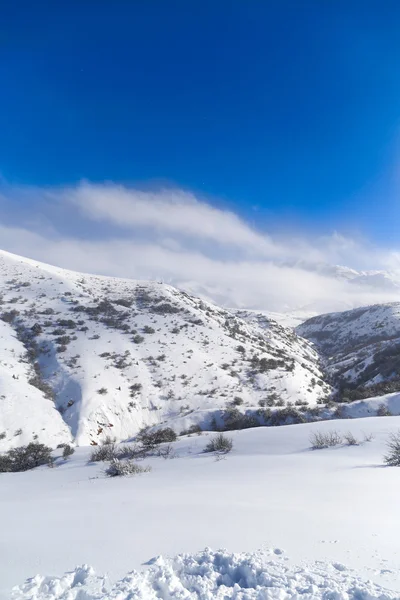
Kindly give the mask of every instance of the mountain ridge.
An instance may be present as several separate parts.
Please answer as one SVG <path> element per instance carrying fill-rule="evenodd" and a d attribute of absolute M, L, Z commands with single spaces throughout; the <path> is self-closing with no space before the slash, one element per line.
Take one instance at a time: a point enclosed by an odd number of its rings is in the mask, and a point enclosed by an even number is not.
<path fill-rule="evenodd" d="M 239 315 L 164 284 L 80 274 L 2 252 L 0 256 L 1 314 L 3 332 L 0 365 L 14 371 L 17 364 L 24 364 L 25 371 L 18 373 L 19 386 L 27 397 L 32 388 L 41 393 L 41 402 L 52 403 L 53 411 L 47 433 L 41 427 L 40 408 L 35 404 L 25 408 L 31 416 L 28 430 L 16 420 L 3 419 L 4 410 L 0 409 L 0 431 L 6 434 L 0 442 L 4 447 L 30 441 L 32 435 L 50 443 L 47 434 L 54 429 L 64 442 L 67 426 L 72 440 L 81 445 L 100 443 L 107 434 L 123 440 L 129 438 L 143 426 L 171 423 L 177 428 L 209 425 L 215 411 L 240 406 L 240 410 L 255 409 L 276 398 L 282 406 L 292 401 L 314 406 L 331 388 L 323 381 L 317 354 L 308 341 L 299 338 L 293 330 L 282 326 L 264 316 Z M 7 379 L 1 379 L 3 406 L 10 394 Z M 19 343 L 17 355 L 9 350 L 9 340 L 16 338 Z"/>

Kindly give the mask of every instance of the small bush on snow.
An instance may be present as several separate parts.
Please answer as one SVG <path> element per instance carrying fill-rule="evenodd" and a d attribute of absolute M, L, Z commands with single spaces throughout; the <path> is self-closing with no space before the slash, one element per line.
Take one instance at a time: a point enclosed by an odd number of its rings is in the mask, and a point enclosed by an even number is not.
<path fill-rule="evenodd" d="M 147 449 L 151 449 L 158 445 L 162 443 L 167 443 L 176 441 L 177 435 L 172 428 L 168 428 L 157 429 L 159 430 L 150 431 L 146 428 L 142 429 L 137 436 L 137 441 L 143 445 Z"/>
<path fill-rule="evenodd" d="M 389 410 L 386 405 L 382 403 L 382 404 L 379 405 L 377 412 L 377 416 L 392 416 L 392 414 Z"/>
<path fill-rule="evenodd" d="M 357 445 L 359 444 L 359 442 L 351 432 L 347 432 L 343 437 L 346 444 L 350 446 Z"/>
<path fill-rule="evenodd" d="M 222 434 L 224 433 L 220 433 L 213 437 L 209 442 L 204 449 L 204 452 L 208 453 L 209 452 L 227 453 L 231 451 L 233 447 L 233 443 L 232 439 L 227 437 Z"/>
<path fill-rule="evenodd" d="M 180 436 L 182 436 L 194 434 L 200 434 L 202 433 L 202 429 L 199 425 L 193 424 L 187 430 L 183 430 L 180 432 Z"/>
<path fill-rule="evenodd" d="M 338 445 L 342 443 L 342 438 L 338 432 L 334 431 L 324 432 L 318 431 L 312 433 L 310 437 L 310 441 L 312 449 L 322 449 Z"/>
<path fill-rule="evenodd" d="M 62 455 L 63 459 L 67 459 L 70 456 L 75 452 L 75 449 L 71 446 L 69 444 L 65 444 L 64 448 L 63 449 L 63 453 Z"/>
<path fill-rule="evenodd" d="M 240 397 L 234 397 L 232 404 L 235 406 L 239 406 L 243 404 L 243 399 Z"/>
<path fill-rule="evenodd" d="M 151 471 L 151 467 L 149 466 L 143 467 L 137 464 L 132 460 L 120 460 L 117 458 L 113 458 L 109 466 L 106 470 L 106 473 L 109 477 L 133 475 Z"/>
<path fill-rule="evenodd" d="M 157 451 L 156 455 L 165 459 L 172 459 L 176 457 L 173 446 L 171 444 L 167 444 L 167 445 L 159 447 Z"/>
<path fill-rule="evenodd" d="M 143 447 L 136 445 L 126 445 L 119 447 L 115 454 L 115 458 L 122 459 L 128 459 L 133 460 L 142 459 L 146 457 L 146 451 Z"/>
<path fill-rule="evenodd" d="M 387 443 L 387 448 L 388 452 L 384 457 L 384 462 L 389 466 L 400 466 L 400 431 L 393 433 L 389 436 Z"/>
<path fill-rule="evenodd" d="M 90 462 L 108 461 L 114 459 L 116 456 L 116 447 L 114 442 L 108 441 L 100 446 L 95 447 L 91 454 L 90 458 Z"/>

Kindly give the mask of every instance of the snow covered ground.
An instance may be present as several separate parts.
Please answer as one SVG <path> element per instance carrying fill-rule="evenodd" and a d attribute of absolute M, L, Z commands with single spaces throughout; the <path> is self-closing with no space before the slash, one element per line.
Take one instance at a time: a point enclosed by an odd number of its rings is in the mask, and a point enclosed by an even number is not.
<path fill-rule="evenodd" d="M 306 600 L 330 599 L 337 600 L 387 600 L 397 598 L 396 593 L 359 578 L 340 563 L 315 564 L 310 566 L 292 567 L 287 565 L 280 549 L 250 553 L 231 554 L 225 551 L 214 552 L 209 548 L 200 553 L 180 555 L 171 559 L 157 558 L 146 572 L 133 571 L 120 581 L 110 586 L 105 577 L 97 576 L 90 567 L 83 565 L 59 578 L 37 576 L 16 589 L 13 596 L 16 600 L 30 600 L 33 596 L 38 600 L 101 600 L 132 600 L 182 599 L 205 600 L 217 599 L 226 600 L 231 598 L 247 600 L 298 600 L 302 598 Z M 270 556 L 278 555 L 273 561 Z"/>
<path fill-rule="evenodd" d="M 152 467 L 152 471 L 135 477 L 110 479 L 104 476 L 101 463 L 88 464 L 89 448 L 78 448 L 70 460 L 53 469 L 41 468 L 29 472 L 1 475 L 0 513 L 1 525 L 0 545 L 1 599 L 9 599 L 11 588 L 38 573 L 51 579 L 37 579 L 14 593 L 17 599 L 53 600 L 60 597 L 71 600 L 154 598 L 186 598 L 288 599 L 363 600 L 400 598 L 400 512 L 397 507 L 400 491 L 400 469 L 384 467 L 382 458 L 388 433 L 400 429 L 400 417 L 372 417 L 368 419 L 341 420 L 272 428 L 260 428 L 230 433 L 234 443 L 233 452 L 220 460 L 202 451 L 212 433 L 183 438 L 174 444 L 176 459 L 151 458 L 144 461 Z M 341 446 L 324 450 L 310 450 L 311 432 L 333 430 L 351 432 L 362 442 L 357 446 Z M 103 591 L 98 579 L 85 568 L 59 581 L 55 579 L 83 564 L 90 564 L 97 574 L 107 576 L 106 586 L 114 592 Z M 74 583 L 87 582 L 81 587 L 60 596 L 61 591 Z M 206 547 L 228 550 L 222 554 L 201 553 Z M 171 557 L 181 553 L 191 554 L 183 558 L 150 560 L 158 556 Z M 117 584 L 132 569 L 142 571 Z M 387 593 L 375 589 L 373 583 L 393 591 Z M 373 434 L 373 440 L 363 442 L 365 434 Z M 361 584 L 356 579 L 371 580 L 373 584 Z M 200 572 L 204 577 L 195 581 Z"/>

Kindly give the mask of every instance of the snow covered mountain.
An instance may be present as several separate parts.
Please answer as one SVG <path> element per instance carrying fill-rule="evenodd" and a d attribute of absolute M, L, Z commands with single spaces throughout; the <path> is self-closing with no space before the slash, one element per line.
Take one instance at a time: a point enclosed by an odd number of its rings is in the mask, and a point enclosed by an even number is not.
<path fill-rule="evenodd" d="M 341 396 L 350 399 L 377 396 L 387 392 L 400 391 L 400 302 L 366 307 L 343 312 L 317 316 L 298 326 L 296 330 L 298 334 L 313 342 L 324 358 L 324 364 L 327 373 L 341 389 Z"/>
<path fill-rule="evenodd" d="M 288 402 L 314 405 L 331 390 L 323 380 L 318 354 L 307 341 L 263 315 L 225 310 L 163 284 L 84 275 L 0 252 L 1 303 L 0 308 L 0 448 L 23 444 L 35 438 L 52 445 L 71 440 L 82 445 L 99 443 L 109 433 L 119 439 L 128 439 L 144 426 L 167 422 L 179 432 L 193 425 L 207 425 L 215 415 L 215 410 L 239 405 L 242 412 L 248 407 L 258 408 L 267 402 L 283 406 Z"/>
<path fill-rule="evenodd" d="M 339 281 L 345 281 L 355 285 L 365 286 L 383 291 L 387 291 L 400 290 L 400 274 L 394 272 L 379 270 L 370 270 L 360 271 L 341 265 L 331 265 L 326 263 L 310 262 L 302 260 L 301 260 L 283 264 L 290 264 L 290 266 L 300 268 L 306 271 L 317 273 L 328 277 L 332 277 Z"/>

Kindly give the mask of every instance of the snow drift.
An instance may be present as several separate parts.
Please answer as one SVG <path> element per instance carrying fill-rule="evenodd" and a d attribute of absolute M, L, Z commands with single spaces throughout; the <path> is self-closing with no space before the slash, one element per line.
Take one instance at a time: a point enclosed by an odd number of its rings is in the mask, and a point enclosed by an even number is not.
<path fill-rule="evenodd" d="M 110 588 L 105 577 L 97 576 L 91 568 L 85 565 L 59 578 L 36 576 L 14 590 L 13 600 L 153 600 L 161 599 L 226 600 L 230 599 L 243 600 L 319 600 L 386 600 L 398 598 L 395 594 L 372 583 L 361 580 L 339 563 L 318 563 L 308 567 L 288 567 L 283 559 L 271 560 L 271 554 L 282 554 L 281 550 L 233 554 L 223 551 L 214 552 L 209 548 L 198 554 L 183 554 L 171 559 L 157 558 L 149 569 L 143 572 L 133 571 Z"/>

